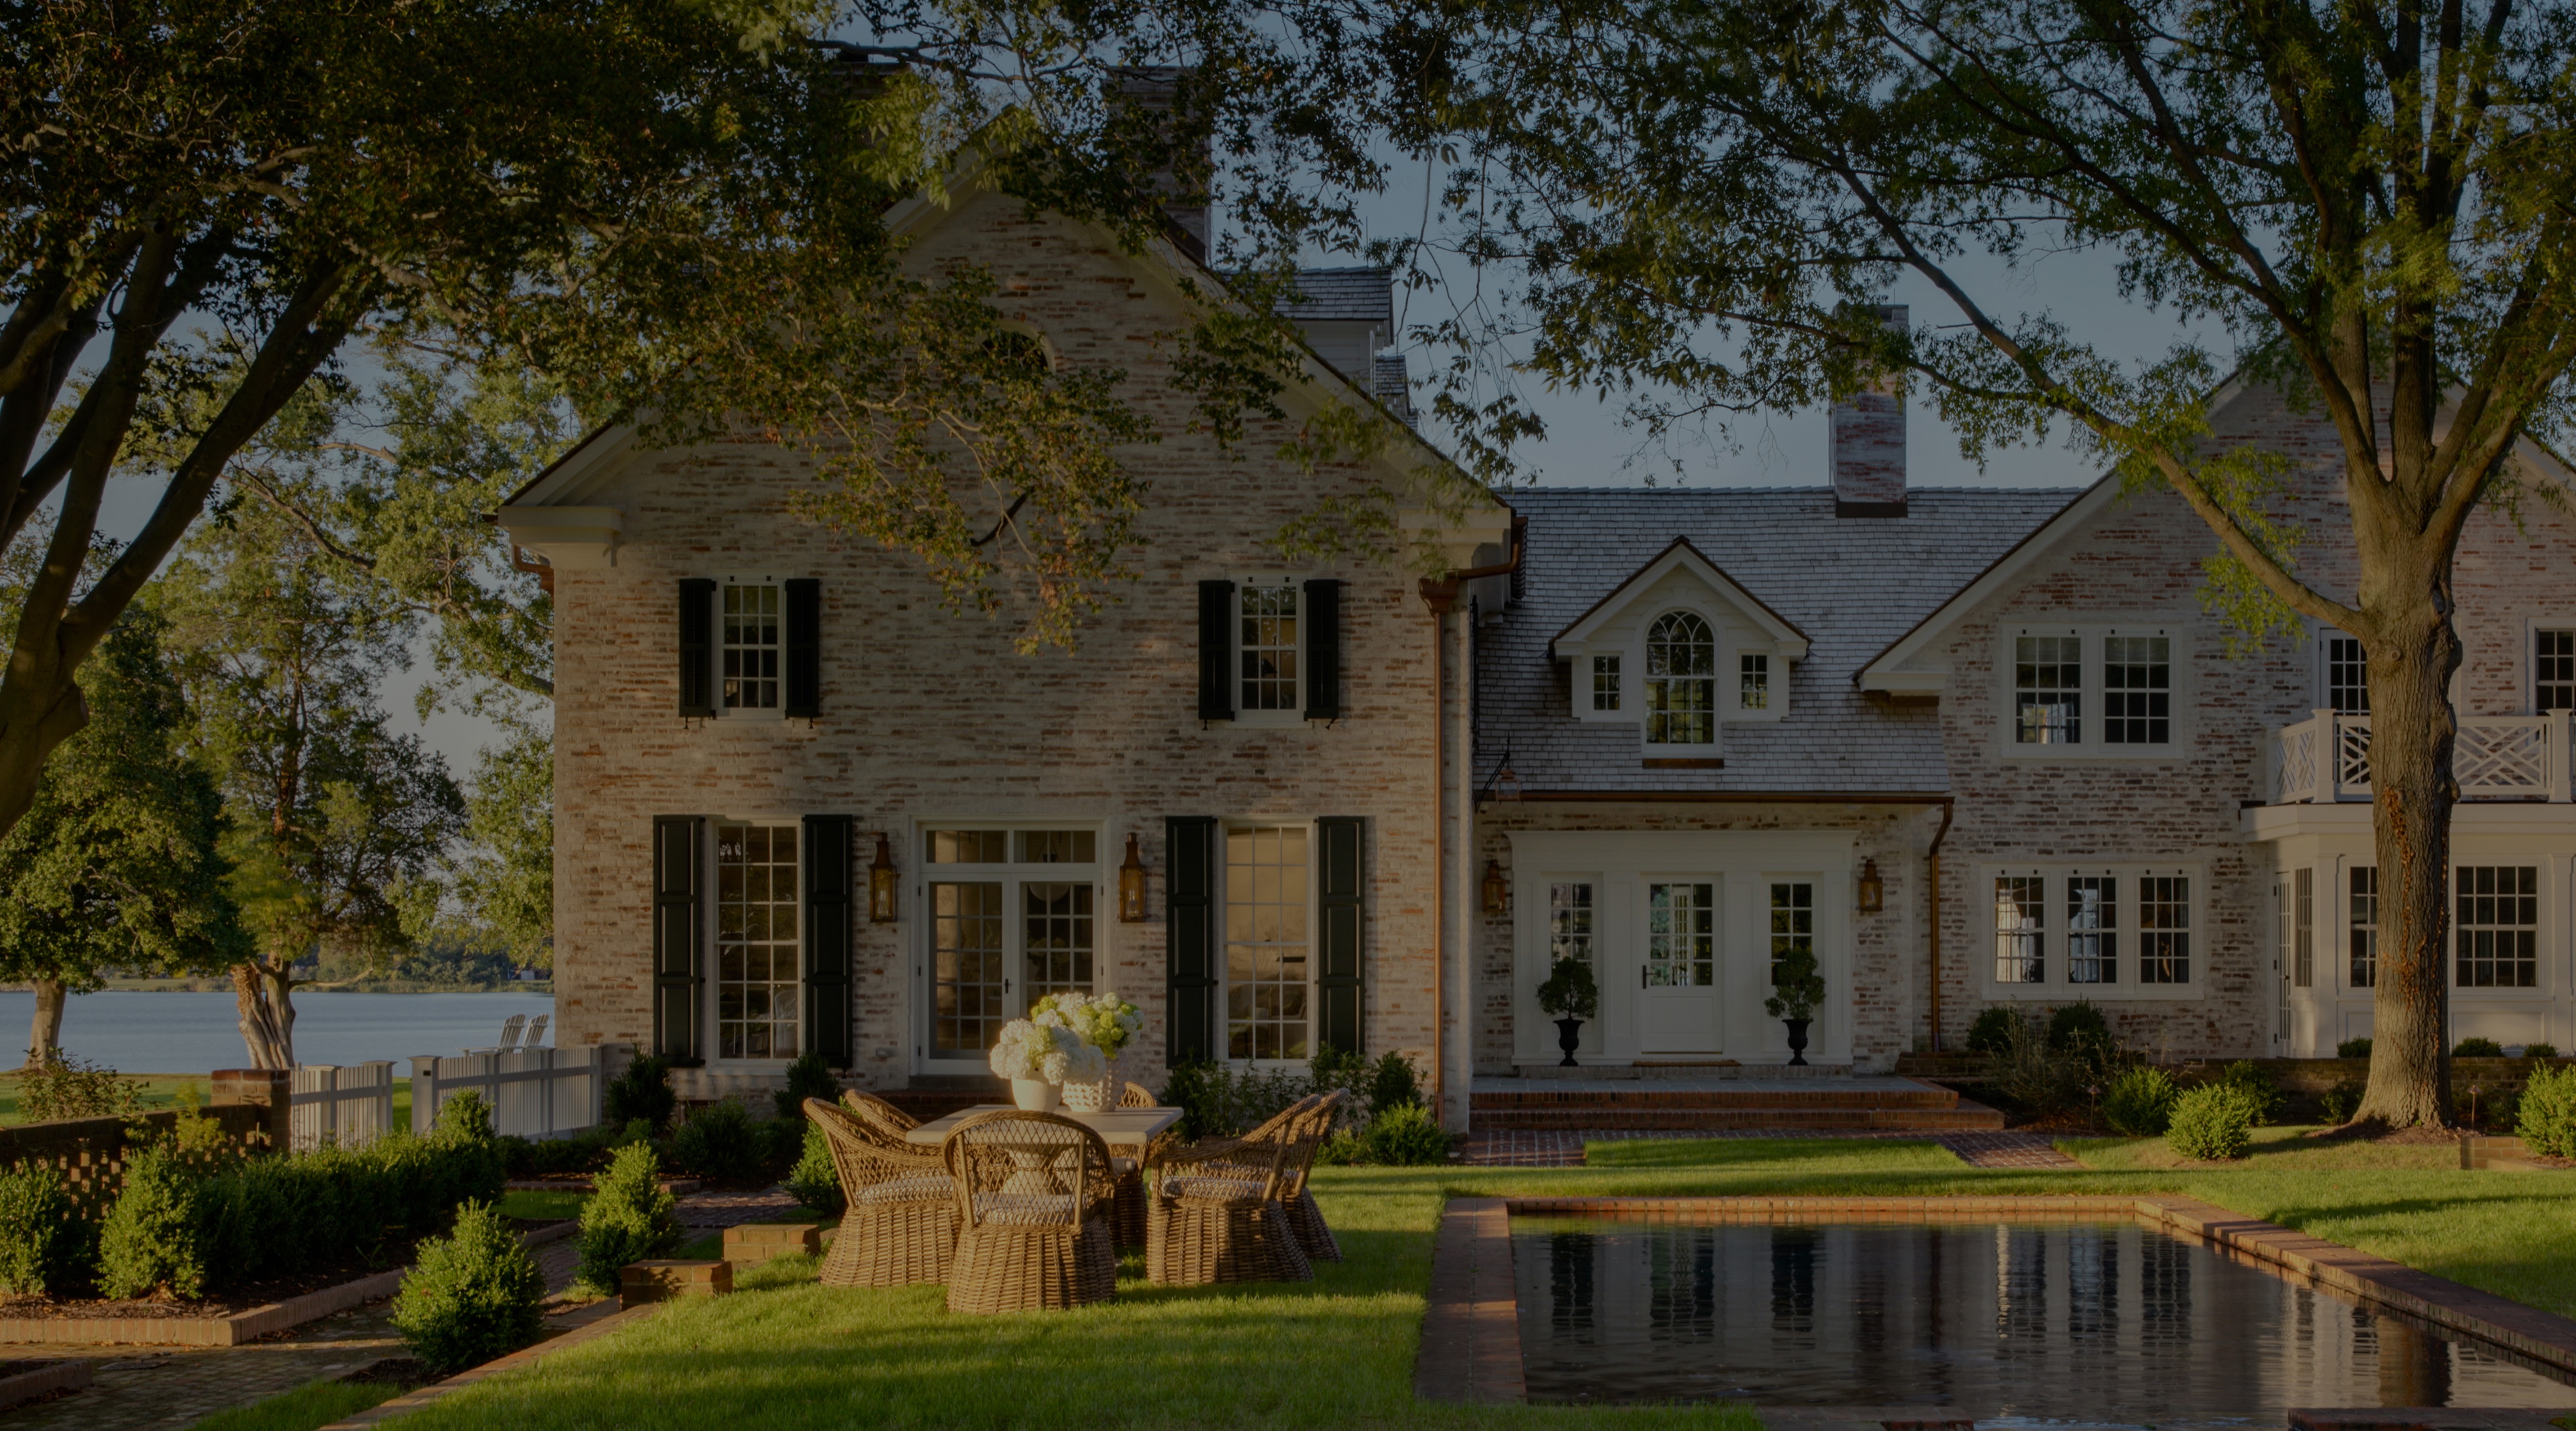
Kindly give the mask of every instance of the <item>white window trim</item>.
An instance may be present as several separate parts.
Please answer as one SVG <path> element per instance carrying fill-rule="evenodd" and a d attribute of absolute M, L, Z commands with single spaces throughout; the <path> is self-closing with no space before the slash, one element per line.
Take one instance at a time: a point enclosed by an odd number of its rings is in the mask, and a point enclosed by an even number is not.
<path fill-rule="evenodd" d="M 2188 756 L 2195 734 L 2192 629 L 2185 623 L 2166 619 L 2060 621 L 2046 619 L 2002 624 L 1996 645 L 1994 745 L 2001 759 L 2020 762 L 2172 763 Z M 2112 743 L 2105 740 L 2104 638 L 2130 635 L 2164 636 L 2169 642 L 2169 738 L 2160 744 Z M 2079 741 L 2071 744 L 2032 744 L 2018 741 L 2017 638 L 2024 636 L 2071 636 L 2079 637 L 2081 668 Z"/>
<path fill-rule="evenodd" d="M 1789 716 L 1792 678 L 1798 663 L 1771 642 L 1746 638 L 1729 623 L 1740 620 L 1726 608 L 1695 601 L 1637 605 L 1637 618 L 1621 638 L 1588 643 L 1569 658 L 1570 716 L 1579 721 L 1634 726 L 1644 752 L 1699 756 L 1719 754 L 1727 725 L 1780 723 Z M 1682 746 L 1646 743 L 1645 674 L 1645 639 L 1655 620 L 1674 611 L 1687 611 L 1708 623 L 1716 640 L 1715 705 L 1716 739 L 1706 745 Z M 1740 706 L 1740 659 L 1749 654 L 1768 658 L 1770 703 L 1766 709 L 1748 710 Z M 1596 710 L 1592 696 L 1592 661 L 1599 657 L 1614 657 L 1620 662 L 1620 710 Z"/>
<path fill-rule="evenodd" d="M 1219 1049 L 1215 1061 L 1233 1068 L 1265 1071 L 1305 1069 L 1318 1045 L 1320 1016 L 1318 973 L 1320 967 L 1319 942 L 1321 927 L 1318 829 L 1313 816 L 1220 816 L 1216 829 L 1217 849 L 1211 863 L 1211 882 L 1214 887 L 1212 956 L 1218 967 L 1215 983 L 1214 1035 Z M 1227 1053 L 1231 1040 L 1231 978 L 1225 933 L 1230 889 L 1225 840 L 1236 829 L 1302 829 L 1307 833 L 1306 915 L 1308 1059 L 1231 1058 Z"/>
<path fill-rule="evenodd" d="M 720 1055 L 721 926 L 718 829 L 727 824 L 794 828 L 797 832 L 797 884 L 798 932 L 796 943 L 799 977 L 798 1039 L 801 1053 L 809 1026 L 803 985 L 804 951 L 806 946 L 805 873 L 809 849 L 801 814 L 710 814 L 703 816 L 705 836 L 701 877 L 706 894 L 700 912 L 707 963 L 704 978 L 704 1006 L 701 1033 L 708 1068 L 743 1070 L 783 1070 L 793 1062 L 793 1058 L 725 1058 Z"/>
<path fill-rule="evenodd" d="M 1717 755 L 1723 742 L 1722 729 L 1731 701 L 1729 654 L 1724 623 L 1699 604 L 1683 602 L 1659 606 L 1646 613 L 1639 623 L 1635 640 L 1635 672 L 1632 678 L 1638 697 L 1634 715 L 1640 745 L 1649 758 L 1660 755 L 1676 758 L 1691 758 Z M 1688 614 L 1700 620 L 1710 632 L 1712 668 L 1710 676 L 1710 740 L 1703 743 L 1654 742 L 1648 739 L 1651 713 L 1644 695 L 1648 681 L 1646 651 L 1654 624 L 1674 614 Z"/>
<path fill-rule="evenodd" d="M 2534 715 L 2545 714 L 2537 701 L 2538 672 L 2537 634 L 2544 630 L 2576 630 L 2576 615 L 2550 614 L 2531 614 L 2524 618 L 2519 653 L 2519 701 L 2521 710 Z"/>
<path fill-rule="evenodd" d="M 1979 997 L 1991 1002 L 2061 1004 L 2079 999 L 2099 1004 L 2169 1003 L 2200 999 L 2207 984 L 2212 949 L 2209 922 L 2212 903 L 2206 866 L 2194 861 L 1997 861 L 1979 865 L 1971 894 L 1974 906 L 1976 981 Z M 2067 980 L 2066 878 L 2077 875 L 2111 875 L 2121 880 L 2118 952 L 2120 983 L 2080 984 Z M 2138 877 L 2177 874 L 2191 879 L 2191 978 L 2181 984 L 2140 984 L 2136 978 L 2140 948 Z M 1998 932 L 1993 891 L 1998 876 L 2035 874 L 2043 877 L 2044 978 L 2032 983 L 2005 983 L 1993 977 Z"/>
<path fill-rule="evenodd" d="M 2464 856 L 2455 845 L 2445 883 L 2446 915 L 2442 973 L 2453 1008 L 2527 1008 L 2536 1001 L 2555 1000 L 2560 987 L 2560 963 L 2564 941 L 2558 909 L 2556 871 L 2560 862 L 2546 854 L 2479 850 Z M 2459 920 L 2457 870 L 2462 867 L 2537 867 L 2536 982 L 2531 986 L 2475 986 L 2458 983 Z"/>
<path fill-rule="evenodd" d="M 1304 713 L 1309 677 L 1310 614 L 1301 576 L 1271 571 L 1231 576 L 1235 591 L 1230 598 L 1228 656 L 1229 703 L 1234 709 L 1232 725 L 1258 729 L 1290 729 L 1310 725 Z M 1296 697 L 1290 709 L 1257 711 L 1243 708 L 1242 643 L 1243 601 L 1246 592 L 1256 587 L 1293 589 L 1297 597 Z"/>
<path fill-rule="evenodd" d="M 911 1045 L 911 1069 L 933 1076 L 961 1072 L 969 1060 L 933 1055 L 929 1051 L 935 982 L 929 973 L 935 922 L 928 916 L 927 885 L 953 878 L 979 878 L 1012 882 L 1030 879 L 1029 871 L 1064 871 L 1068 880 L 1079 880 L 1087 873 L 1094 886 L 1095 991 L 1115 991 L 1110 974 L 1121 954 L 1110 823 L 1098 818 L 990 815 L 949 813 L 913 817 L 903 843 L 892 852 L 902 882 L 897 903 L 897 922 L 910 925 L 906 947 L 911 957 L 910 997 L 904 1036 Z M 1095 834 L 1095 858 L 1092 864 L 957 863 L 931 864 L 927 850 L 927 834 L 937 829 L 1020 830 L 1089 830 Z M 867 890 L 865 871 L 873 846 L 858 849 L 853 892 L 863 911 Z M 1014 937 L 1006 934 L 1006 953 L 1025 959 L 1025 951 Z M 971 1060 L 979 1072 L 989 1070 L 985 1058 Z M 1009 980 L 1017 987 L 1022 970 L 1013 967 Z M 1130 1003 L 1143 1003 L 1132 994 L 1124 994 Z"/>
<path fill-rule="evenodd" d="M 775 723 L 785 721 L 787 645 L 785 575 L 774 573 L 717 574 L 711 599 L 711 640 L 709 681 L 717 720 L 757 723 Z M 723 702 L 725 655 L 728 648 L 725 638 L 724 592 L 728 586 L 769 586 L 779 590 L 779 701 L 770 708 L 727 708 Z"/>

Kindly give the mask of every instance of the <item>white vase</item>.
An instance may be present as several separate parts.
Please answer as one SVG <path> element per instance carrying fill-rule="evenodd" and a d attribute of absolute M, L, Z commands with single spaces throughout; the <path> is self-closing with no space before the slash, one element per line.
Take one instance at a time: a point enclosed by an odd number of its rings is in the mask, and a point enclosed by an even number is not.
<path fill-rule="evenodd" d="M 1060 1098 L 1060 1086 L 1042 1079 L 1012 1079 L 1014 1102 L 1022 1110 L 1045 1113 L 1056 1111 Z"/>
<path fill-rule="evenodd" d="M 1078 1112 L 1097 1112 L 1116 1107 L 1124 1085 L 1117 1072 L 1117 1058 L 1113 1055 L 1106 1059 L 1107 1069 L 1099 1080 L 1080 1082 L 1069 1082 L 1063 1086 L 1063 1101 L 1066 1109 Z"/>

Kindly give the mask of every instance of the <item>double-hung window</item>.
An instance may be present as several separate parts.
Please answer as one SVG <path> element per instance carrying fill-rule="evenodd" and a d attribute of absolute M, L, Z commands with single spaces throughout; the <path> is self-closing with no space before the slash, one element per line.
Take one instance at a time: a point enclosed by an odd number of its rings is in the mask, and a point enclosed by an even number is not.
<path fill-rule="evenodd" d="M 1622 709 L 1621 658 L 1618 654 L 1596 655 L 1591 658 L 1591 709 L 1597 712 L 1616 712 Z"/>
<path fill-rule="evenodd" d="M 2375 988 L 2379 924 L 2378 870 L 2371 866 L 2354 866 L 2349 871 L 2349 898 L 2347 923 L 2348 977 L 2352 989 Z"/>
<path fill-rule="evenodd" d="M 2321 638 L 2322 690 L 2323 703 L 2338 714 L 2365 715 L 2370 713 L 2367 661 L 2360 639 L 2329 631 Z"/>
<path fill-rule="evenodd" d="M 1273 584 L 1246 583 L 1239 596 L 1239 636 L 1237 648 L 1240 671 L 1237 709 L 1243 712 L 1296 712 L 1302 708 L 1300 681 L 1300 593 L 1295 583 L 1281 582 Z"/>
<path fill-rule="evenodd" d="M 2533 632 L 2533 713 L 2576 709 L 2576 629 L 2538 629 Z"/>
<path fill-rule="evenodd" d="M 2035 755 L 2112 757 L 2169 751 L 2177 744 L 2178 638 L 2171 630 L 2108 625 L 2018 629 L 2006 634 L 2003 659 L 2008 677 L 2007 748 Z"/>
<path fill-rule="evenodd" d="M 1745 712 L 1766 711 L 1770 708 L 1771 679 L 1768 653 L 1741 653 L 1739 657 L 1739 684 L 1738 709 Z"/>
<path fill-rule="evenodd" d="M 1667 745 L 1706 746 L 1716 742 L 1717 642 L 1709 623 L 1695 613 L 1677 610 L 1658 617 L 1649 629 L 1645 646 L 1646 743 Z"/>
<path fill-rule="evenodd" d="M 1993 954 L 1989 981 L 1996 991 L 2037 994 L 2057 988 L 2082 989 L 2087 998 L 2168 998 L 2187 993 L 2195 978 L 2193 948 L 2195 874 L 2150 866 L 2008 868 L 1991 872 Z"/>
<path fill-rule="evenodd" d="M 2455 871 L 2456 986 L 2463 988 L 2531 988 L 2537 986 L 2538 868 L 2531 866 L 2459 866 Z"/>
<path fill-rule="evenodd" d="M 784 647 L 782 587 L 776 581 L 747 579 L 726 581 L 720 588 L 721 706 L 725 712 L 775 712 L 781 705 L 782 654 Z"/>

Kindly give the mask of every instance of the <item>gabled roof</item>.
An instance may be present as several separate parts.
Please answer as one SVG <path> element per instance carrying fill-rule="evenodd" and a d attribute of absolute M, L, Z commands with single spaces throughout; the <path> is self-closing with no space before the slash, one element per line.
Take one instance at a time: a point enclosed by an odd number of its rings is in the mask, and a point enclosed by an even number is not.
<path fill-rule="evenodd" d="M 1602 626 L 1624 614 L 1634 600 L 1675 570 L 1688 572 L 1710 587 L 1767 634 L 1791 662 L 1805 659 L 1810 643 L 1806 633 L 1721 570 L 1684 537 L 1675 537 L 1663 552 L 1643 565 L 1557 634 L 1550 646 L 1559 659 L 1567 659 Z"/>

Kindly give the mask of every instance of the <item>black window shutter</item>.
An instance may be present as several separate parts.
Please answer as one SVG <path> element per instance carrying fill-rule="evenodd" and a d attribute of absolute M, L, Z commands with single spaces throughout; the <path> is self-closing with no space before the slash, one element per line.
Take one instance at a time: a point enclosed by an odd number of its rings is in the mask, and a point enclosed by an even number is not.
<path fill-rule="evenodd" d="M 852 1062 L 851 991 L 854 969 L 854 903 L 852 887 L 853 818 L 847 815 L 809 815 L 805 817 L 805 957 L 804 978 L 806 1050 L 819 1054 L 833 1068 L 848 1068 Z"/>
<path fill-rule="evenodd" d="M 1304 718 L 1311 720 L 1335 720 L 1341 717 L 1341 581 L 1337 579 L 1315 579 L 1304 582 Z"/>
<path fill-rule="evenodd" d="M 714 608 L 716 583 L 710 578 L 682 579 L 678 584 L 679 715 L 693 717 L 714 716 Z"/>
<path fill-rule="evenodd" d="M 702 917 L 705 823 L 700 816 L 656 816 L 654 821 L 653 880 L 653 1053 L 683 1067 L 703 1064 L 704 990 L 704 921 Z"/>
<path fill-rule="evenodd" d="M 787 580 L 783 583 L 785 612 L 784 649 L 785 662 L 783 716 L 810 720 L 819 715 L 819 580 L 809 578 Z"/>
<path fill-rule="evenodd" d="M 1233 582 L 1220 580 L 1207 580 L 1199 582 L 1199 682 L 1198 715 L 1201 720 L 1232 720 L 1235 714 L 1234 695 Z"/>
<path fill-rule="evenodd" d="M 1210 817 L 1168 817 L 1166 822 L 1167 974 L 1167 1065 L 1217 1057 L 1214 1024 L 1217 958 L 1215 939 L 1214 876 L 1216 821 Z"/>
<path fill-rule="evenodd" d="M 1362 1053 L 1362 934 L 1364 922 L 1362 819 L 1355 817 L 1325 817 L 1317 820 L 1320 933 L 1317 990 L 1319 1009 L 1318 1044 L 1354 1054 Z"/>

